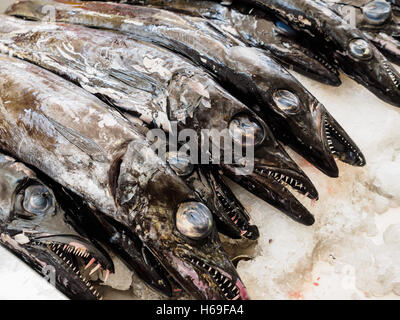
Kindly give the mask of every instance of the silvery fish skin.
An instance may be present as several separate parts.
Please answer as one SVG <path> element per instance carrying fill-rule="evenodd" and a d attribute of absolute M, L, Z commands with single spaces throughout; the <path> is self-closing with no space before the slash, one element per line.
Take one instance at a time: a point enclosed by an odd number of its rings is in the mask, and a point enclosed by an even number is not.
<path fill-rule="evenodd" d="M 338 72 L 323 56 L 317 53 L 304 42 L 293 29 L 260 11 L 253 8 L 250 9 L 236 4 L 236 3 L 229 6 L 223 6 L 215 2 L 208 1 L 176 0 L 135 0 L 123 1 L 116 1 L 117 2 L 150 6 L 164 9 L 201 18 L 206 18 L 211 26 L 227 36 L 237 38 L 249 45 L 267 50 L 272 56 L 285 66 L 320 82 L 338 87 L 341 83 Z"/>
<path fill-rule="evenodd" d="M 181 128 L 193 128 L 200 138 L 202 129 L 215 130 L 219 132 L 228 131 L 232 122 L 241 117 L 252 119 L 252 125 L 259 129 L 260 141 L 255 147 L 255 171 L 250 175 L 240 177 L 239 182 L 264 200 L 275 206 L 292 218 L 305 224 L 312 224 L 315 220 L 305 208 L 281 183 L 282 178 L 301 193 L 306 194 L 313 199 L 317 198 L 317 191 L 311 182 L 276 141 L 267 125 L 252 111 L 226 92 L 206 74 L 183 59 L 165 50 L 130 39 L 124 35 L 112 32 L 91 29 L 80 26 L 31 22 L 4 16 L 0 23 L 0 45 L 2 51 L 30 61 L 76 82 L 89 91 L 107 98 L 107 102 L 121 109 L 128 114 L 139 115 L 140 119 L 148 123 L 155 123 L 168 132 L 171 124 L 169 120 L 178 120 Z M 222 169 L 234 179 L 239 179 L 234 172 L 237 167 L 227 164 Z M 220 149 L 222 156 L 224 150 Z"/>
<path fill-rule="evenodd" d="M 366 38 L 370 40 L 387 58 L 395 63 L 400 64 L 400 33 L 399 18 L 396 14 L 396 7 L 388 1 L 382 0 L 378 0 L 372 1 L 368 0 L 347 0 L 343 1 L 326 1 L 330 6 L 345 18 L 349 17 L 354 20 L 350 22 L 355 24 L 358 29 L 362 30 Z"/>
<path fill-rule="evenodd" d="M 108 217 L 118 221 L 136 235 L 164 267 L 189 294 L 199 299 L 247 299 L 247 293 L 234 267 L 222 248 L 210 211 L 198 201 L 195 195 L 152 150 L 143 135 L 118 112 L 77 86 L 37 66 L 6 56 L 0 56 L 0 146 L 26 163 L 37 168 L 59 183 L 77 194 Z M 188 238 L 197 227 L 196 221 L 204 222 L 198 219 L 194 221 L 178 220 L 190 228 L 178 230 L 176 226 L 178 210 L 181 216 L 189 210 L 193 217 L 207 217 L 207 233 L 202 234 L 202 240 Z M 231 292 L 225 293 L 215 276 L 192 262 L 193 258 L 214 268 L 232 283 Z M 193 205 L 187 209 L 187 201 Z"/>
<path fill-rule="evenodd" d="M 113 262 L 107 253 L 100 247 L 78 232 L 68 223 L 70 210 L 67 203 L 59 201 L 53 189 L 41 181 L 34 172 L 23 164 L 8 156 L 0 153 L 0 179 L 1 183 L 0 204 L 0 244 L 17 256 L 42 276 L 50 280 L 53 285 L 70 299 L 79 300 L 94 300 L 102 298 L 91 282 L 85 278 L 87 274 L 81 273 L 80 267 L 85 266 L 91 260 L 108 272 L 114 271 Z"/>
<path fill-rule="evenodd" d="M 299 153 L 315 166 L 331 177 L 338 177 L 338 169 L 333 156 L 356 167 L 365 165 L 365 159 L 360 150 L 343 129 L 320 103 L 286 70 L 278 64 L 261 49 L 247 47 L 240 41 L 225 36 L 211 28 L 206 20 L 177 14 L 162 9 L 102 2 L 72 2 L 61 0 L 33 0 L 16 3 L 7 10 L 7 14 L 42 20 L 50 18 L 46 13 L 50 7 L 56 21 L 82 24 L 93 27 L 122 31 L 130 36 L 162 46 L 179 53 L 208 70 L 222 83 L 260 115 L 271 127 L 276 137 Z M 339 134 L 332 138 L 335 131 Z"/>
<path fill-rule="evenodd" d="M 383 55 L 379 51 L 365 36 L 362 31 L 348 23 L 334 10 L 329 7 L 328 3 L 320 0 L 243 0 L 243 2 L 251 6 L 256 6 L 274 14 L 297 30 L 309 34 L 318 39 L 319 43 L 325 43 L 327 52 L 331 55 L 339 68 L 350 77 L 365 87 L 381 99 L 386 102 L 395 106 L 400 107 L 400 75 Z"/>

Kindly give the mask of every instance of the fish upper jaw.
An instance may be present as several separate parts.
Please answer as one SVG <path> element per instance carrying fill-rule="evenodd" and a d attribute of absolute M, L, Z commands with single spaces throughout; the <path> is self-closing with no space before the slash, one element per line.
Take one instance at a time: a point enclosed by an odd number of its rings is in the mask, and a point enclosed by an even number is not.
<path fill-rule="evenodd" d="M 101 268 L 107 271 L 114 272 L 114 265 L 112 260 L 107 253 L 103 248 L 99 248 L 84 238 L 79 236 L 73 235 L 68 235 L 59 234 L 55 235 L 36 235 L 30 236 L 32 242 L 39 244 L 45 245 L 49 247 L 55 252 L 59 250 L 61 254 L 63 252 L 80 257 L 87 259 L 93 259 L 96 263 L 101 265 Z"/>
<path fill-rule="evenodd" d="M 1 241 L 13 252 L 28 262 L 29 265 L 37 271 L 43 273 L 45 269 L 49 272 L 55 272 L 56 287 L 71 299 L 87 299 L 91 300 L 95 299 L 102 300 L 101 295 L 86 277 L 82 270 L 84 266 L 89 275 L 100 269 L 106 272 L 105 283 L 110 273 L 114 271 L 114 267 L 113 262 L 106 252 L 103 253 L 87 240 L 79 236 L 63 234 L 50 234 L 22 232 L 15 230 L 9 230 L 1 234 Z"/>
<path fill-rule="evenodd" d="M 340 86 L 341 84 L 339 73 L 336 67 L 331 64 L 320 54 L 316 53 L 299 43 L 294 41 L 289 38 L 281 38 L 277 41 L 266 45 L 267 48 L 277 60 L 298 72 L 310 78 L 331 86 Z"/>

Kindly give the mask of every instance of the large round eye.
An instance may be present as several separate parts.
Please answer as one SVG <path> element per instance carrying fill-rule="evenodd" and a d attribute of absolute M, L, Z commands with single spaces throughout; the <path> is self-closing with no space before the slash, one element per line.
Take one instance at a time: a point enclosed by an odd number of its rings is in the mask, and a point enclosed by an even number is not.
<path fill-rule="evenodd" d="M 210 211 L 204 204 L 197 202 L 186 202 L 181 204 L 180 203 L 176 216 L 176 226 L 179 232 L 185 236 L 192 239 L 196 240 L 203 239 L 209 235 L 212 230 L 213 224 L 213 220 L 212 215 Z"/>
<path fill-rule="evenodd" d="M 373 55 L 372 50 L 370 45 L 366 40 L 362 39 L 353 39 L 349 44 L 349 51 L 352 56 L 358 59 L 367 60 L 371 59 Z"/>
<path fill-rule="evenodd" d="M 236 143 L 250 146 L 259 144 L 263 141 L 264 137 L 264 130 L 260 123 L 255 119 L 249 115 L 245 114 L 237 114 L 231 121 L 229 125 L 229 132 L 232 138 Z"/>
<path fill-rule="evenodd" d="M 49 191 L 45 186 L 41 185 L 32 185 L 25 189 L 25 194 L 24 199 L 22 205 L 23 205 L 23 209 L 30 213 L 38 214 L 42 214 L 54 209 L 54 204 L 53 197 Z"/>
<path fill-rule="evenodd" d="M 287 90 L 278 90 L 273 93 L 273 100 L 276 106 L 282 111 L 286 113 L 291 113 L 293 114 L 298 112 L 300 105 L 300 101 L 297 95 Z"/>
<path fill-rule="evenodd" d="M 174 152 L 168 152 L 167 157 L 167 161 L 170 166 L 178 176 L 186 176 L 192 173 L 194 168 L 194 166 L 191 162 L 191 160 L 189 156 L 185 153 L 177 151 L 172 151 Z"/>
<path fill-rule="evenodd" d="M 292 28 L 290 26 L 283 22 L 278 20 L 278 21 L 275 22 L 275 30 L 279 33 L 289 37 L 295 37 L 297 36 L 297 32 Z"/>
<path fill-rule="evenodd" d="M 376 0 L 369 3 L 362 8 L 363 14 L 368 23 L 375 25 L 379 25 L 382 24 L 390 17 L 391 13 L 391 6 L 388 2 L 380 0 Z"/>

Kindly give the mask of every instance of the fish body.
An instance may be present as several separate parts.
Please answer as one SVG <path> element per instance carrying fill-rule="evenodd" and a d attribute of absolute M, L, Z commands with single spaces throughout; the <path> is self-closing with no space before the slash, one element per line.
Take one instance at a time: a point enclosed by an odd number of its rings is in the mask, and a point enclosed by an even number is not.
<path fill-rule="evenodd" d="M 81 26 L 27 22 L 21 21 L 11 17 L 4 17 L 0 23 L 3 32 L 0 40 L 3 53 L 11 54 L 39 65 L 78 83 L 84 88 L 91 92 L 107 98 L 112 105 L 118 107 L 128 115 L 138 116 L 147 123 L 154 123 L 168 132 L 172 121 L 178 121 L 180 130 L 185 128 L 193 129 L 197 137 L 201 137 L 203 130 L 222 132 L 228 132 L 233 124 L 248 121 L 257 129 L 259 142 L 255 147 L 255 166 L 260 170 L 239 180 L 247 188 L 257 176 L 268 170 L 288 179 L 295 189 L 313 198 L 317 198 L 317 192 L 311 182 L 276 141 L 267 125 L 251 110 L 228 93 L 206 74 L 170 52 L 130 39 L 126 36 L 111 32 L 88 29 Z M 282 187 L 281 181 L 268 174 L 258 179 L 257 187 L 251 191 L 298 221 L 308 224 L 314 221 L 312 216 L 286 188 Z M 222 168 L 230 174 L 236 170 L 229 163 Z M 264 189 L 274 190 L 274 196 L 269 192 L 263 192 Z M 224 149 L 220 148 L 221 154 L 224 158 Z M 242 127 L 238 126 L 235 130 L 240 131 Z M 8 32 L 11 27 L 14 31 Z"/>
<path fill-rule="evenodd" d="M 327 2 L 316 0 L 244 0 L 247 5 L 261 8 L 274 14 L 297 30 L 318 40 L 316 43 L 324 43 L 326 47 L 325 50 L 339 68 L 350 77 L 365 87 L 381 99 L 388 103 L 398 107 L 400 106 L 400 75 L 389 62 L 370 41 L 365 36 L 363 32 L 349 23 L 336 11 L 331 8 Z"/>
<path fill-rule="evenodd" d="M 7 14 L 41 20 L 46 17 L 44 13 L 46 6 L 51 6 L 57 13 L 54 17 L 57 21 L 80 24 L 93 27 L 119 31 L 137 39 L 153 43 L 179 53 L 210 72 L 228 89 L 254 110 L 268 123 L 277 138 L 295 150 L 329 176 L 338 177 L 338 169 L 333 157 L 331 144 L 325 136 L 324 124 L 326 120 L 344 137 L 343 141 L 339 140 L 340 147 L 334 150 L 338 158 L 350 164 L 360 166 L 365 165 L 365 159 L 357 146 L 321 104 L 286 70 L 260 48 L 250 48 L 241 42 L 235 41 L 212 28 L 206 20 L 182 15 L 156 8 L 100 2 L 89 2 L 69 3 L 63 0 L 52 1 L 48 0 L 18 2 L 7 10 Z M 351 152 L 345 148 L 347 144 L 351 146 Z"/>
<path fill-rule="evenodd" d="M 6 56 L 0 56 L 0 63 L 0 142 L 1 148 L 13 154 L 25 162 L 37 168 L 60 184 L 85 200 L 105 216 L 117 221 L 134 233 L 159 263 L 192 296 L 202 299 L 248 299 L 246 290 L 229 258 L 222 248 L 211 212 L 205 205 L 199 202 L 195 194 L 154 152 L 140 130 L 119 113 L 79 87 L 47 71 L 29 63 Z M 213 274 L 206 273 L 191 261 L 196 258 L 212 266 L 231 281 L 232 286 L 227 294 Z"/>
<path fill-rule="evenodd" d="M 340 85 L 340 80 L 337 70 L 332 66 L 320 55 L 314 51 L 298 37 L 296 32 L 288 26 L 267 15 L 263 12 L 254 8 L 250 9 L 236 3 L 229 6 L 224 6 L 215 2 L 208 1 L 168 0 L 132 0 L 123 2 L 125 3 L 149 6 L 160 8 L 195 17 L 207 19 L 207 23 L 225 36 L 238 39 L 250 46 L 257 47 L 264 49 L 282 64 L 287 67 L 323 83 L 336 86 Z"/>

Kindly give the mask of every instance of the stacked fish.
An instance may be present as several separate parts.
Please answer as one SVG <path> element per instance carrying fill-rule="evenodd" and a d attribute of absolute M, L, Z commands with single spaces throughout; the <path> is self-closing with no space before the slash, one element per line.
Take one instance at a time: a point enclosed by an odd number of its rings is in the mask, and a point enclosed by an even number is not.
<path fill-rule="evenodd" d="M 290 157 L 281 144 L 287 145 L 328 176 L 339 177 L 335 158 L 352 166 L 364 166 L 367 162 L 357 145 L 319 101 L 288 72 L 289 68 L 328 85 L 340 86 L 339 69 L 388 103 L 400 107 L 400 76 L 384 55 L 396 62 L 400 62 L 400 47 L 396 13 L 398 4 L 380 0 L 329 1 L 311 0 L 248 0 L 221 4 L 216 2 L 189 0 L 131 0 L 125 3 L 54 0 L 24 0 L 12 5 L 0 19 L 0 136 L 1 210 L 0 221 L 1 243 L 42 274 L 55 273 L 55 286 L 72 299 L 97 299 L 101 296 L 88 276 L 101 270 L 105 282 L 114 268 L 109 252 L 116 254 L 150 287 L 167 296 L 173 296 L 178 287 L 197 299 L 249 299 L 232 261 L 222 247 L 218 232 L 235 239 L 257 240 L 259 233 L 249 215 L 223 180 L 223 176 L 228 177 L 296 221 L 306 225 L 314 224 L 314 217 L 293 194 L 294 191 L 314 200 L 318 200 L 318 193 L 312 182 Z M 236 143 L 244 148 L 243 136 L 254 149 L 254 170 L 242 175 L 243 162 L 196 165 L 182 152 L 169 151 L 165 161 L 154 150 L 148 134 L 156 128 L 172 135 L 174 122 L 179 132 L 190 129 L 199 137 L 204 130 L 228 131 Z M 231 155 L 219 146 L 215 149 L 227 159 Z M 347 12 L 354 12 L 354 23 L 345 20 Z"/>

